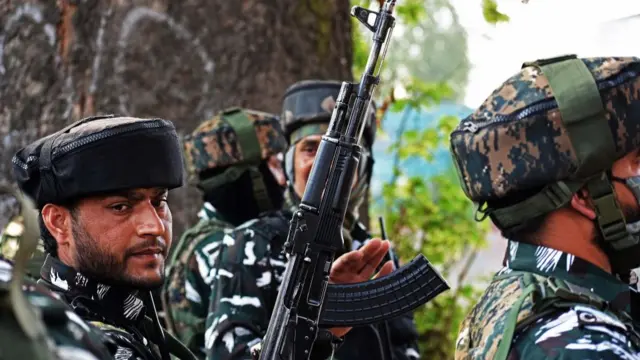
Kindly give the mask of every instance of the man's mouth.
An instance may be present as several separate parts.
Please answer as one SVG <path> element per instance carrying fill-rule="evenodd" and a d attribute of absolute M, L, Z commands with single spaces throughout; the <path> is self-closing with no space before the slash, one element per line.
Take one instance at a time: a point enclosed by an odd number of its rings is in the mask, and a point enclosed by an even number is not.
<path fill-rule="evenodd" d="M 164 252 L 162 248 L 158 247 L 151 247 L 149 248 L 143 249 L 132 254 L 132 256 L 151 256 L 155 257 L 157 255 L 162 255 Z"/>

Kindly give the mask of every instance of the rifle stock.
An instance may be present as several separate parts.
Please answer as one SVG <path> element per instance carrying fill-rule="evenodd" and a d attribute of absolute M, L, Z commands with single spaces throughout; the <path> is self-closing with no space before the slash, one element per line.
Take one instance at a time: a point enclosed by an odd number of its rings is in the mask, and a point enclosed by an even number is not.
<path fill-rule="evenodd" d="M 386 0 L 380 11 L 376 12 L 357 6 L 352 7 L 351 15 L 373 32 L 372 47 L 359 84 L 343 82 L 327 131 L 320 143 L 302 200 L 292 218 L 285 249 L 289 256 L 280 291 L 275 304 L 266 334 L 258 351 L 260 360 L 308 360 L 320 327 L 353 326 L 379 323 L 415 309 L 449 288 L 447 284 L 423 255 L 419 255 L 407 265 L 380 279 L 354 284 L 329 284 L 330 270 L 336 254 L 344 248 L 342 229 L 353 182 L 360 158 L 361 148 L 359 144 L 364 128 L 364 119 L 375 87 L 379 82 L 379 73 L 395 22 L 392 13 L 396 0 Z M 373 25 L 368 21 L 375 19 Z"/>

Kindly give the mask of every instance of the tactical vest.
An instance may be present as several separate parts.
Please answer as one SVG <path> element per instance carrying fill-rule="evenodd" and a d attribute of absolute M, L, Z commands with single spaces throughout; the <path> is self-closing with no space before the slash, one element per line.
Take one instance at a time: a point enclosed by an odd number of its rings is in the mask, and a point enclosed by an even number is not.
<path fill-rule="evenodd" d="M 201 220 L 193 227 L 188 230 L 183 234 L 171 255 L 168 265 L 165 271 L 166 277 L 165 284 L 172 284 L 171 289 L 180 289 L 182 297 L 182 299 L 186 299 L 185 291 L 186 281 L 186 267 L 201 239 L 215 232 L 233 228 L 233 225 L 216 218 L 209 218 L 211 219 Z M 166 285 L 162 289 L 161 296 L 165 319 L 166 326 L 169 332 L 176 336 L 186 345 L 190 348 L 196 334 L 200 333 L 204 334 L 206 318 L 200 318 L 186 312 L 178 310 L 174 310 L 171 305 L 169 292 Z M 176 324 L 178 323 L 185 325 L 178 331 Z"/>
<path fill-rule="evenodd" d="M 534 323 L 538 320 L 547 317 L 559 311 L 568 310 L 577 305 L 586 305 L 617 318 L 626 326 L 629 337 L 634 345 L 640 348 L 640 334 L 634 329 L 632 317 L 625 312 L 612 309 L 607 302 L 587 289 L 554 277 L 546 277 L 531 272 L 521 271 L 513 271 L 496 276 L 494 280 L 504 280 L 514 277 L 519 277 L 519 285 L 522 292 L 518 298 L 512 303 L 506 317 L 504 328 L 494 360 L 506 360 L 508 356 L 515 335 L 527 326 Z M 600 320 L 578 317 L 579 325 L 589 325 Z M 533 305 L 531 309 L 523 310 L 524 304 L 529 301 Z"/>

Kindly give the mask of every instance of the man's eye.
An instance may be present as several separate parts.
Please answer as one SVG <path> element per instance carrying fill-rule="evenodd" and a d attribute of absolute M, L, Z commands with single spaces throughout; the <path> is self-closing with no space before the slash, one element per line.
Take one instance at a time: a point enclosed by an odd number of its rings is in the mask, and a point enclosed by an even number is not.
<path fill-rule="evenodd" d="M 163 199 L 158 199 L 153 201 L 152 203 L 154 207 L 160 207 L 164 205 L 166 203 L 168 203 L 167 198 L 161 198 Z"/>
<path fill-rule="evenodd" d="M 112 209 L 117 212 L 122 212 L 126 211 L 130 208 L 128 204 L 120 203 L 119 204 L 115 204 L 109 207 Z"/>

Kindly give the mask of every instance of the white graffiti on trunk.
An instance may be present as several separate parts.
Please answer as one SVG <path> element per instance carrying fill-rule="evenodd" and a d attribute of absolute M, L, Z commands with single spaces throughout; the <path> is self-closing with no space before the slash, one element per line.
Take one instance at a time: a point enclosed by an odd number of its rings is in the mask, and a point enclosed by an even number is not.
<path fill-rule="evenodd" d="M 214 64 L 200 40 L 170 16 L 147 7 L 135 7 L 128 12 L 123 20 L 117 46 L 117 53 L 114 59 L 114 74 L 119 81 L 122 81 L 121 76 L 126 67 L 125 52 L 129 45 L 129 38 L 142 20 L 149 20 L 166 25 L 176 37 L 184 43 L 193 47 L 194 52 L 201 60 L 204 65 L 203 69 L 205 73 L 202 77 L 202 81 L 201 90 L 202 94 L 208 94 L 213 80 Z M 131 115 L 128 106 L 129 100 L 127 94 L 122 93 L 118 96 L 120 111 L 124 114 Z M 196 113 L 201 110 L 207 100 L 203 95 L 197 107 L 193 112 Z"/>

